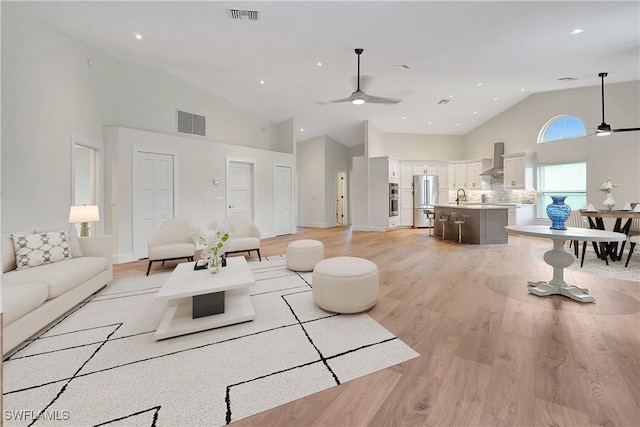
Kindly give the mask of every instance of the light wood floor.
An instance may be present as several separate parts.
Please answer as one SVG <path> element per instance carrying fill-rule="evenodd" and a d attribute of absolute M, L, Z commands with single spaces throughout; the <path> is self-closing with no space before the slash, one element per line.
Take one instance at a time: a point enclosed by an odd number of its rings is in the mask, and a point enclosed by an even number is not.
<path fill-rule="evenodd" d="M 581 304 L 560 296 L 537 297 L 527 293 L 526 280 L 550 280 L 551 268 L 532 252 L 551 247 L 549 240 L 511 236 L 507 245 L 462 245 L 429 237 L 425 230 L 400 230 L 382 233 L 352 232 L 347 226 L 328 229 L 301 228 L 297 234 L 262 240 L 262 256 L 284 254 L 289 241 L 305 238 L 319 239 L 325 244 L 325 257 L 346 255 L 363 257 L 374 261 L 379 266 L 381 290 L 379 303 L 367 313 L 418 352 L 421 356 L 401 364 L 234 423 L 238 426 L 634 426 L 640 425 L 640 287 L 638 282 L 603 278 L 576 271 L 565 271 L 565 280 L 588 288 L 597 301 L 591 304 Z M 145 274 L 146 262 L 115 265 L 114 274 Z"/>

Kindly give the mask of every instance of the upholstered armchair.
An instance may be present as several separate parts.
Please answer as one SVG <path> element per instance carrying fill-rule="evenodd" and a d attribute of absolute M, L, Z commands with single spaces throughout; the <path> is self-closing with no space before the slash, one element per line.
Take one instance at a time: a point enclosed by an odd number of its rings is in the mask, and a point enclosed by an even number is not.
<path fill-rule="evenodd" d="M 195 246 L 191 231 L 190 223 L 185 218 L 171 218 L 166 220 L 156 232 L 148 238 L 148 248 L 149 262 L 146 274 L 148 276 L 153 262 L 158 261 L 162 261 L 162 266 L 166 260 L 174 260 L 184 258 L 192 262 L 195 254 Z"/>
<path fill-rule="evenodd" d="M 260 241 L 261 233 L 259 229 L 247 216 L 240 214 L 232 214 L 227 217 L 225 221 L 225 225 L 229 230 L 229 242 L 232 248 L 226 254 L 232 253 L 247 252 L 250 257 L 251 251 L 255 250 L 257 252 L 260 262 L 261 260 L 260 247 Z"/>

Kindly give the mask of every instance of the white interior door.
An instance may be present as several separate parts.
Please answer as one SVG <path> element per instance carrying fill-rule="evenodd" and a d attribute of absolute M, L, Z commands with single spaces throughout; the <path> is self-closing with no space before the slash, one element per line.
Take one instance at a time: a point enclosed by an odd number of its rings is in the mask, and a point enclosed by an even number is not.
<path fill-rule="evenodd" d="M 274 171 L 274 199 L 275 235 L 280 235 L 291 234 L 292 227 L 291 190 L 292 185 L 291 176 L 291 167 L 281 166 L 275 166 Z"/>
<path fill-rule="evenodd" d="M 234 214 L 244 214 L 253 220 L 253 164 L 246 162 L 229 161 L 227 169 L 227 215 Z"/>
<path fill-rule="evenodd" d="M 134 185 L 133 212 L 134 216 L 133 223 L 133 244 L 134 256 L 138 258 L 148 257 L 147 240 L 162 224 L 166 219 L 174 216 L 174 155 L 137 151 L 134 166 Z"/>

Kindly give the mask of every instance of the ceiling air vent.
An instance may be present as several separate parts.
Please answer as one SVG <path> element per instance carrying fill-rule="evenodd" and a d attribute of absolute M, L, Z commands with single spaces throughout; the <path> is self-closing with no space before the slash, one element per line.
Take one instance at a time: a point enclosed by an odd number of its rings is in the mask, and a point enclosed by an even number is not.
<path fill-rule="evenodd" d="M 562 78 L 557 79 L 560 81 L 573 81 L 578 80 L 578 78 L 572 77 L 564 77 Z"/>
<path fill-rule="evenodd" d="M 230 19 L 234 20 L 257 21 L 259 20 L 259 12 L 254 10 L 248 10 L 234 9 L 228 8 L 228 15 Z"/>
<path fill-rule="evenodd" d="M 440 105 L 445 105 L 449 103 L 450 101 L 450 99 L 442 99 L 437 103 Z"/>
<path fill-rule="evenodd" d="M 199 115 L 178 110 L 177 111 L 177 132 L 182 133 L 201 136 L 206 136 L 206 117 Z"/>

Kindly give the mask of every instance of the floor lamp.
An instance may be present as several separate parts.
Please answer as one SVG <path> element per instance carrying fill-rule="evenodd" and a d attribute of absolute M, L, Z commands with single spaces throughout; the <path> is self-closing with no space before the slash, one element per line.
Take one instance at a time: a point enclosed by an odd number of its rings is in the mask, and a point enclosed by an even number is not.
<path fill-rule="evenodd" d="M 70 207 L 69 223 L 81 223 L 80 236 L 85 237 L 89 236 L 89 222 L 99 221 L 99 211 L 97 205 L 76 205 Z"/>

